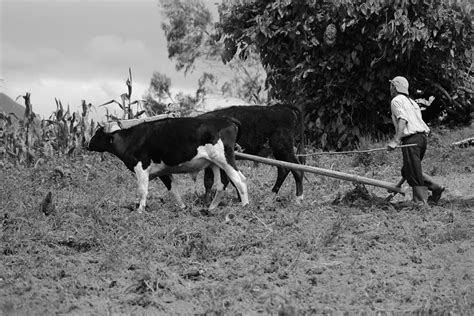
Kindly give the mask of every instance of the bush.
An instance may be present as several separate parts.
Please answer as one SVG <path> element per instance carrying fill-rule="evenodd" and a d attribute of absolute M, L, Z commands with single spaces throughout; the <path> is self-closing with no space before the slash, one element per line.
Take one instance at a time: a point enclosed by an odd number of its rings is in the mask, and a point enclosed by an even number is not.
<path fill-rule="evenodd" d="M 421 0 L 401 1 L 389 0 L 383 1 L 365 0 L 349 1 L 345 0 L 323 1 L 268 1 L 255 1 L 224 2 L 220 8 L 221 18 L 218 27 L 223 36 L 226 47 L 222 60 L 229 61 L 237 54 L 241 58 L 245 58 L 249 47 L 256 47 L 267 73 L 266 83 L 272 98 L 294 103 L 305 110 L 307 119 L 306 128 L 310 140 L 318 140 L 324 149 L 353 147 L 359 139 L 362 130 L 375 136 L 392 132 L 390 117 L 388 80 L 397 75 L 404 75 L 415 89 L 434 92 L 441 102 L 437 116 L 444 112 L 447 121 L 466 123 L 471 119 L 472 107 L 470 97 L 472 93 L 471 78 L 467 71 L 472 63 L 471 35 L 472 31 L 470 5 L 467 0 L 455 1 L 435 1 Z"/>

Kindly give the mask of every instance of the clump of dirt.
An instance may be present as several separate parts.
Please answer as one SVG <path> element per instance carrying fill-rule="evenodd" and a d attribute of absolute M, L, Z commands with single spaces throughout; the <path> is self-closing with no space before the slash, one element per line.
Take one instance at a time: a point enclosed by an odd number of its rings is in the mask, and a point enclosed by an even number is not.
<path fill-rule="evenodd" d="M 71 237 L 70 237 L 65 240 L 61 240 L 57 242 L 59 245 L 68 247 L 78 252 L 87 252 L 98 246 L 96 242 L 92 240 L 77 240 Z"/>
<path fill-rule="evenodd" d="M 339 192 L 336 197 L 331 204 L 335 205 L 342 204 L 350 205 L 355 203 L 358 201 L 369 201 L 375 199 L 375 197 L 371 195 L 365 186 L 365 185 L 359 183 L 355 183 L 353 189 L 348 191 L 349 192 L 343 193 Z"/>

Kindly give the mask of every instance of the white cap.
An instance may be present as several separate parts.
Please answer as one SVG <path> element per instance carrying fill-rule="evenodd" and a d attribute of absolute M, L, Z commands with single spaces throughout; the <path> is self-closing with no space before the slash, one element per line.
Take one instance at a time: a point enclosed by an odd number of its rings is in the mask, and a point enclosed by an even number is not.
<path fill-rule="evenodd" d="M 391 80 L 388 81 L 393 84 L 397 92 L 406 94 L 408 95 L 409 94 L 408 89 L 409 85 L 408 81 L 405 77 L 401 76 L 396 76 L 398 77 L 395 77 Z"/>

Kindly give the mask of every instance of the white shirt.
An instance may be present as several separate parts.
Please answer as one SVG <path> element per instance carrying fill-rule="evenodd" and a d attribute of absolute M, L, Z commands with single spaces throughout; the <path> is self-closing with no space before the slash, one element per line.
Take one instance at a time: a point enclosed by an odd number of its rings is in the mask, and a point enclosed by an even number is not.
<path fill-rule="evenodd" d="M 414 101 L 410 99 L 404 95 L 400 94 L 392 99 L 391 104 L 392 120 L 395 126 L 396 132 L 398 134 L 398 119 L 404 119 L 407 123 L 405 129 L 401 132 L 402 137 L 405 137 L 414 134 L 422 132 L 428 134 L 430 130 L 426 123 L 422 120 L 421 110 L 418 104 Z"/>

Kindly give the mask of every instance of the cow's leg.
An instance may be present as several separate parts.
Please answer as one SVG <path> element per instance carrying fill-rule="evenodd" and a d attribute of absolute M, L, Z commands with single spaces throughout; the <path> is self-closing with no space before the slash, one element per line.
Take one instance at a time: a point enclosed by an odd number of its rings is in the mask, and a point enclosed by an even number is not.
<path fill-rule="evenodd" d="M 300 164 L 294 152 L 293 145 L 293 138 L 291 135 L 291 131 L 283 130 L 275 133 L 272 137 L 270 141 L 270 145 L 272 148 L 275 159 L 292 163 Z M 304 176 L 302 171 L 278 167 L 278 172 L 277 179 L 272 189 L 273 192 L 277 193 L 281 187 L 289 172 L 291 171 L 295 180 L 296 188 L 296 198 L 297 202 L 301 202 L 303 199 L 303 178 Z"/>
<path fill-rule="evenodd" d="M 213 171 L 214 170 L 209 167 L 205 169 L 204 177 L 205 195 L 205 201 L 206 203 L 210 203 L 211 199 L 212 187 L 215 182 L 215 176 Z M 223 187 L 223 191 L 224 191 L 229 183 L 229 179 L 226 174 L 224 170 L 220 169 L 219 168 L 220 176 L 220 182 L 222 183 Z"/>
<path fill-rule="evenodd" d="M 247 205 L 249 202 L 246 180 L 245 176 L 233 166 L 230 164 L 226 162 L 226 163 L 221 165 L 220 168 L 224 170 L 230 180 L 234 185 L 238 191 L 239 197 L 243 206 Z"/>
<path fill-rule="evenodd" d="M 223 185 L 224 192 L 230 182 L 231 183 L 234 188 L 235 188 L 237 192 L 237 196 L 240 202 L 241 200 L 241 198 L 237 188 L 233 182 L 231 182 L 230 181 L 225 171 L 221 169 L 220 168 L 221 177 L 221 181 Z M 243 181 L 246 181 L 245 177 L 244 176 Z M 236 170 L 238 169 L 236 168 L 235 168 Z"/>
<path fill-rule="evenodd" d="M 291 173 L 292 173 L 295 180 L 296 188 L 296 201 L 298 202 L 302 202 L 304 197 L 303 190 L 303 181 L 304 175 L 303 171 L 295 170 L 291 169 Z M 293 163 L 298 163 L 300 162 L 296 159 Z"/>
<path fill-rule="evenodd" d="M 249 203 L 248 193 L 245 176 L 239 171 L 236 165 L 235 160 L 235 154 L 232 146 L 226 146 L 224 149 L 225 154 L 221 157 L 220 161 L 223 166 L 220 168 L 226 173 L 227 177 L 227 181 L 230 180 L 236 188 L 243 207 Z"/>
<path fill-rule="evenodd" d="M 145 210 L 146 206 L 146 200 L 148 192 L 149 176 L 149 170 L 147 169 L 143 169 L 142 164 L 140 161 L 134 168 L 135 174 L 137 179 L 138 185 L 139 205 L 137 211 L 140 213 Z"/>
<path fill-rule="evenodd" d="M 193 172 L 190 174 L 194 184 L 194 193 L 197 197 L 198 195 L 197 178 L 197 177 L 199 173 L 199 171 L 196 172 Z"/>
<path fill-rule="evenodd" d="M 212 165 L 212 170 L 214 177 L 214 183 L 216 183 L 217 189 L 216 188 L 216 193 L 212 202 L 210 206 L 209 205 L 209 210 L 212 210 L 216 208 L 220 202 L 223 194 L 223 190 L 224 186 L 221 179 L 221 172 L 220 168 L 216 165 Z"/>
<path fill-rule="evenodd" d="M 175 199 L 179 207 L 183 209 L 186 207 L 184 203 L 181 198 L 179 191 L 177 188 L 176 182 L 173 176 L 171 175 L 167 175 L 163 176 L 160 176 L 160 178 L 170 192 L 171 192 Z"/>
<path fill-rule="evenodd" d="M 296 199 L 297 203 L 302 201 L 304 197 L 303 192 L 303 173 L 304 172 L 291 169 L 284 168 L 280 167 L 277 167 L 278 172 L 277 179 L 272 190 L 272 192 L 278 193 L 281 187 L 289 172 L 291 171 L 295 180 L 296 188 Z M 277 158 L 277 155 L 274 156 L 278 160 L 289 161 L 285 159 L 283 159 Z M 290 161 L 288 162 L 297 163 L 299 162 Z"/>
<path fill-rule="evenodd" d="M 208 203 L 211 199 L 211 192 L 214 181 L 214 178 L 213 171 L 210 166 L 204 169 L 204 177 L 205 197 L 205 202 Z"/>
<path fill-rule="evenodd" d="M 272 189 L 272 192 L 277 193 L 278 193 L 287 176 L 290 171 L 289 169 L 281 167 L 277 167 L 277 178 L 275 183 Z M 275 157 L 276 159 L 281 160 L 279 159 Z"/>
<path fill-rule="evenodd" d="M 239 195 L 243 206 L 249 203 L 248 197 L 248 193 L 246 184 L 246 180 L 242 173 L 238 171 L 235 162 L 235 157 L 233 147 L 228 145 L 224 147 L 222 140 L 221 139 L 214 145 L 207 145 L 208 154 L 209 156 L 209 161 L 216 165 L 226 173 L 228 177 L 233 183 L 237 189 Z"/>
<path fill-rule="evenodd" d="M 226 173 L 222 170 L 220 170 L 221 176 L 221 181 L 223 185 L 223 186 L 224 191 L 229 183 L 229 178 L 228 178 Z"/>

